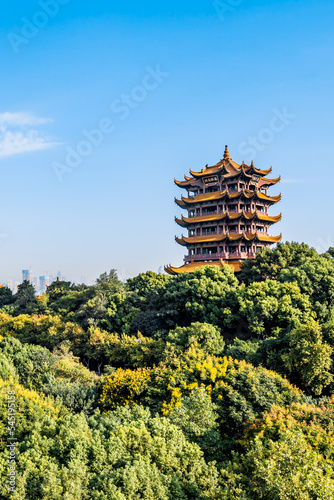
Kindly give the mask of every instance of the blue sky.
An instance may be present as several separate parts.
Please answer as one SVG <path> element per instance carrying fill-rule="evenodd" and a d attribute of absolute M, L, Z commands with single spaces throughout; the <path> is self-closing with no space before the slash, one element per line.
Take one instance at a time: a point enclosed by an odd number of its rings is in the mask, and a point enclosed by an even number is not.
<path fill-rule="evenodd" d="M 273 234 L 283 233 L 283 240 L 303 241 L 324 251 L 334 243 L 332 218 L 333 140 L 333 38 L 334 4 L 329 1 L 257 1 L 247 0 L 143 2 L 128 2 L 68 0 L 33 1 L 13 0 L 2 8 L 0 31 L 0 162 L 1 184 L 0 239 L 0 282 L 20 280 L 21 270 L 30 266 L 36 275 L 61 271 L 69 280 L 93 282 L 100 273 L 115 267 L 123 279 L 165 264 L 181 265 L 184 252 L 174 241 L 174 235 L 181 232 L 173 217 L 180 212 L 173 199 L 181 194 L 172 178 L 182 179 L 189 169 L 198 170 L 219 160 L 227 143 L 232 157 L 239 162 L 253 160 L 258 169 L 273 166 L 273 177 L 282 175 L 282 182 L 272 190 L 272 195 L 282 191 L 282 202 L 271 209 L 272 214 L 283 212 L 282 222 L 272 229 Z M 87 150 L 87 134 L 94 143 Z M 69 153 L 79 149 L 80 155 L 73 158 Z"/>

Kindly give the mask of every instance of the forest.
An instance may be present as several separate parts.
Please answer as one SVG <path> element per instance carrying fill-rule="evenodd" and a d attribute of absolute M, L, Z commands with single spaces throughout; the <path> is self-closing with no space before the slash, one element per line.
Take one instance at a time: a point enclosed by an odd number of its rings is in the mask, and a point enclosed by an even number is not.
<path fill-rule="evenodd" d="M 52 283 L 43 296 L 36 296 L 33 286 L 25 280 L 14 295 L 7 287 L 0 288 L 0 431 L 1 435 L 0 472 L 1 477 L 0 498 L 19 500 L 254 500 L 309 500 L 334 498 L 334 247 L 321 254 L 306 244 L 293 242 L 258 251 L 257 260 L 245 260 L 237 277 L 229 267 L 205 266 L 173 277 L 148 271 L 122 283 L 113 269 L 101 275 L 93 286 L 62 281 Z"/>

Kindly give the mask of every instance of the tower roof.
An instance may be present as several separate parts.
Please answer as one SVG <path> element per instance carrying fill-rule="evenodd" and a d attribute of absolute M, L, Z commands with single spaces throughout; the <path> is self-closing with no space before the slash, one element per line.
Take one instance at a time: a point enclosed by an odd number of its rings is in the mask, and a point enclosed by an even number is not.
<path fill-rule="evenodd" d="M 261 242 L 275 243 L 279 242 L 282 238 L 282 234 L 275 236 L 271 236 L 257 232 L 251 233 L 245 233 L 243 232 L 241 233 L 232 234 L 228 233 L 216 234 L 205 236 L 199 236 L 187 237 L 182 235 L 179 239 L 176 235 L 174 240 L 181 245 L 186 246 L 192 243 L 209 243 L 220 242 L 225 240 L 233 242 L 243 240 L 246 242 L 257 240 Z"/>
<path fill-rule="evenodd" d="M 243 211 L 235 213 L 223 212 L 218 214 L 197 216 L 198 217 L 184 217 L 182 214 L 181 219 L 174 217 L 177 224 L 183 227 L 200 223 L 212 222 L 216 223 L 225 219 L 232 220 L 237 220 L 242 219 L 249 220 L 253 220 L 253 219 L 270 223 L 276 223 L 280 221 L 282 217 L 282 213 L 276 216 L 271 216 L 254 211 L 252 212 L 247 212 Z"/>
<path fill-rule="evenodd" d="M 226 145 L 223 158 L 219 162 L 212 166 L 207 165 L 199 172 L 189 170 L 191 177 L 185 175 L 185 181 L 179 181 L 174 179 L 175 184 L 184 188 L 191 186 L 197 180 L 203 177 L 215 174 L 221 174 L 225 179 L 243 174 L 250 177 L 253 175 L 257 175 L 261 177 L 264 177 L 272 171 L 271 167 L 266 170 L 257 169 L 254 165 L 253 162 L 249 165 L 244 162 L 240 165 L 232 159 L 227 146 Z M 280 180 L 280 178 L 277 179 L 267 180 L 268 184 L 274 184 Z"/>
<path fill-rule="evenodd" d="M 191 262 L 182 266 L 178 268 L 170 265 L 164 267 L 166 272 L 171 275 L 177 275 L 186 272 L 193 272 L 197 269 L 203 266 L 203 265 L 212 267 L 216 266 L 221 270 L 226 264 L 230 267 L 236 272 L 240 272 L 242 262 L 239 260 L 231 261 L 227 262 L 222 259 L 217 260 L 219 261 L 197 262 Z"/>
<path fill-rule="evenodd" d="M 181 195 L 181 201 L 175 198 L 175 202 L 182 208 L 186 207 L 188 205 L 192 205 L 201 202 L 217 201 L 226 198 L 226 197 L 231 200 L 235 200 L 241 197 L 247 199 L 251 199 L 253 198 L 269 202 L 270 203 L 278 203 L 281 199 L 281 194 L 274 196 L 269 196 L 263 193 L 246 189 L 239 192 L 233 192 L 229 193 L 227 190 L 201 194 L 195 196 L 191 198 L 185 197 Z"/>

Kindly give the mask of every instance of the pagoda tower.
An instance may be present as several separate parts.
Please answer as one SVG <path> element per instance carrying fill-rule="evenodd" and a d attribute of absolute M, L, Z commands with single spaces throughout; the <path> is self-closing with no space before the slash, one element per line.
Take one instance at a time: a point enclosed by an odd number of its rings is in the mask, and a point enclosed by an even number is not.
<path fill-rule="evenodd" d="M 224 156 L 217 164 L 211 167 L 207 166 L 199 172 L 190 171 L 191 176 L 186 176 L 184 181 L 173 180 L 177 186 L 186 190 L 188 195 L 175 200 L 176 204 L 187 211 L 186 215 L 175 219 L 178 225 L 186 230 L 187 234 L 180 237 L 175 236 L 176 241 L 187 249 L 187 254 L 184 259 L 184 265 L 178 269 L 170 265 L 165 267 L 167 273 L 174 275 L 184 272 L 191 272 L 195 269 L 204 265 L 217 265 L 221 267 L 228 264 L 238 273 L 241 262 L 247 259 L 255 259 L 258 248 L 268 247 L 281 240 L 282 236 L 269 236 L 269 230 L 271 225 L 281 220 L 281 215 L 271 216 L 267 213 L 270 207 L 281 200 L 281 195 L 275 196 L 268 196 L 268 188 L 278 183 L 281 178 L 271 179 L 265 178 L 273 169 L 263 170 L 255 168 L 253 162 L 249 165 L 244 162 L 240 165 L 233 161 L 226 146 Z"/>

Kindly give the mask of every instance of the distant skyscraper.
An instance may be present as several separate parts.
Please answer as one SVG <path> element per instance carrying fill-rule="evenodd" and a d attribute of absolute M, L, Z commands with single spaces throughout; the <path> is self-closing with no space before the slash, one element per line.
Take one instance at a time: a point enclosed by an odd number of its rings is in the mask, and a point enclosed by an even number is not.
<path fill-rule="evenodd" d="M 39 292 L 40 294 L 44 294 L 46 291 L 48 285 L 49 287 L 50 281 L 50 277 L 48 276 L 40 276 L 39 279 Z"/>
<path fill-rule="evenodd" d="M 22 282 L 26 280 L 29 281 L 30 284 L 32 284 L 33 280 L 33 276 L 31 270 L 22 270 Z"/>

